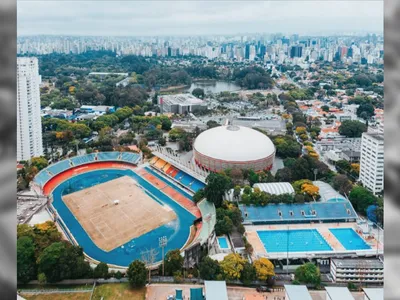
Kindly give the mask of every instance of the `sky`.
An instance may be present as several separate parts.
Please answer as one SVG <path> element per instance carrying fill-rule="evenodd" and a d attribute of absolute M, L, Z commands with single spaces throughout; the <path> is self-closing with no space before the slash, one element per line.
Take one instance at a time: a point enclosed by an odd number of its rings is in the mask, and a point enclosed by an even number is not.
<path fill-rule="evenodd" d="M 114 1 L 108 0 L 88 1 L 44 0 L 40 1 L 28 0 L 17 0 L 17 10 L 18 36 L 47 34 L 52 35 L 132 36 L 154 36 L 234 34 L 257 33 L 296 33 L 305 35 L 310 34 L 331 34 L 349 32 L 360 32 L 383 33 L 383 1 L 320 1 L 316 0 L 312 1 L 194 1 Z"/>

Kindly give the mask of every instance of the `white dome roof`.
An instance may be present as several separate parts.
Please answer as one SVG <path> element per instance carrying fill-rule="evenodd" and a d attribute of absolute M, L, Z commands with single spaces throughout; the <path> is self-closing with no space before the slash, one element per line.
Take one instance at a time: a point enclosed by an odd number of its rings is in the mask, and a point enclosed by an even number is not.
<path fill-rule="evenodd" d="M 275 151 L 275 147 L 271 140 L 264 134 L 256 130 L 246 127 L 229 125 L 231 126 L 219 126 L 205 131 L 196 138 L 194 145 L 194 149 L 201 154 L 216 159 L 234 162 L 242 162 L 262 159 L 272 155 Z"/>

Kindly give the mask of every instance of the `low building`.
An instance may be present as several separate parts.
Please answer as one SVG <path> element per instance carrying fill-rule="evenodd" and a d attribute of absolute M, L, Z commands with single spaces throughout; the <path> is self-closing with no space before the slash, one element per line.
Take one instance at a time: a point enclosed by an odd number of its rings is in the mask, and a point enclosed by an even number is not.
<path fill-rule="evenodd" d="M 378 259 L 332 259 L 330 273 L 334 282 L 339 283 L 346 283 L 351 282 L 356 283 L 381 285 L 384 281 L 384 266 L 382 261 Z"/>
<path fill-rule="evenodd" d="M 81 111 L 96 113 L 103 113 L 111 112 L 109 113 L 115 112 L 115 107 L 113 106 L 95 106 L 87 105 L 83 105 L 78 109 Z"/>
<path fill-rule="evenodd" d="M 304 285 L 284 285 L 285 291 L 285 299 L 290 300 L 312 300 L 310 293 L 308 291 L 307 287 Z"/>
<path fill-rule="evenodd" d="M 161 113 L 167 112 L 181 114 L 189 113 L 201 110 L 206 110 L 207 106 L 206 102 L 188 93 L 189 94 L 182 94 L 166 95 L 158 96 L 158 103 L 161 109 Z"/>

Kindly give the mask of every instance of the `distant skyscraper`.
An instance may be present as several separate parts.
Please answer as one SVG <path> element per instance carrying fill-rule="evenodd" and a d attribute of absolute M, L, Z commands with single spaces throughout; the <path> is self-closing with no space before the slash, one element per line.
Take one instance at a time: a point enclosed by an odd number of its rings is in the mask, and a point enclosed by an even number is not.
<path fill-rule="evenodd" d="M 23 57 L 18 57 L 17 60 L 17 160 L 29 160 L 30 158 L 43 155 L 42 132 L 40 109 L 40 93 L 39 86 L 41 79 L 39 75 L 38 62 L 37 58 Z"/>
<path fill-rule="evenodd" d="M 245 46 L 245 57 L 243 58 L 248 59 L 249 59 L 250 55 L 250 46 L 251 45 L 247 44 Z"/>
<path fill-rule="evenodd" d="M 298 57 L 302 57 L 302 47 L 300 46 L 292 46 L 290 52 L 290 56 L 291 58 Z"/>
<path fill-rule="evenodd" d="M 375 194 L 381 193 L 384 187 L 384 139 L 383 134 L 375 133 L 363 133 L 362 136 L 361 152 L 360 163 L 360 174 L 359 179 L 363 184 L 363 185 L 369 189 Z"/>

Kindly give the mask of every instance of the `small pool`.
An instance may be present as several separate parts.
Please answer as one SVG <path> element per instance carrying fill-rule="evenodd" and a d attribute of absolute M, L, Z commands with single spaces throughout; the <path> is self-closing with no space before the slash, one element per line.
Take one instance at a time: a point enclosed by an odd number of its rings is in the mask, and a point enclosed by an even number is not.
<path fill-rule="evenodd" d="M 329 229 L 330 231 L 343 246 L 346 250 L 362 250 L 370 249 L 372 248 L 351 228 L 336 228 L 334 229 Z"/>
<path fill-rule="evenodd" d="M 267 252 L 299 252 L 322 251 L 332 251 L 332 248 L 330 246 L 316 229 L 299 229 L 297 230 L 271 230 L 257 231 L 259 238 Z"/>
<path fill-rule="evenodd" d="M 226 237 L 224 236 L 222 237 L 218 237 L 218 243 L 220 248 L 223 249 L 228 249 L 230 248 Z"/>

